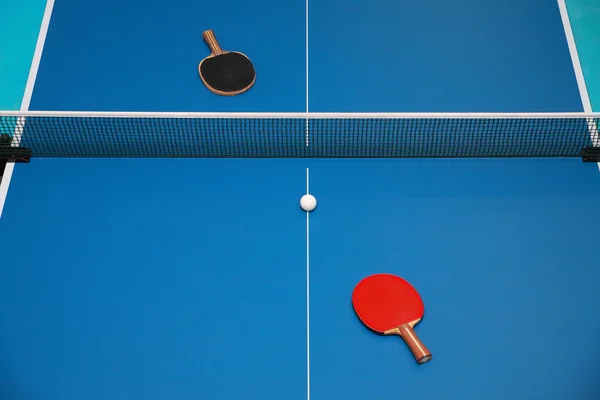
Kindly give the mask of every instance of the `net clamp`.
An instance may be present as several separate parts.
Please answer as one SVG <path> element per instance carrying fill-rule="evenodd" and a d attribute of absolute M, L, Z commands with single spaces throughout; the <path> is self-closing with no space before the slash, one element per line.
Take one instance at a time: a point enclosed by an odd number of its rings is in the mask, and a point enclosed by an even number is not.
<path fill-rule="evenodd" d="M 591 147 L 586 147 L 581 151 L 581 155 L 584 162 L 600 162 L 600 147 L 595 147 L 589 146 Z"/>
<path fill-rule="evenodd" d="M 26 163 L 30 162 L 31 157 L 32 153 L 31 149 L 23 147 L 16 147 L 11 145 L 12 139 L 10 135 L 6 134 L 2 134 L 0 137 L 0 159 L 7 162 L 20 163 Z"/>

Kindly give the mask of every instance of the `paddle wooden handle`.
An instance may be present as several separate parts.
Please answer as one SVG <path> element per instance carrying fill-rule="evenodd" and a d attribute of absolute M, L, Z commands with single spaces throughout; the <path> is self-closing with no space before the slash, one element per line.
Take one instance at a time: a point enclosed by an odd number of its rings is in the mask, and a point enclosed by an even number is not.
<path fill-rule="evenodd" d="M 214 34 L 212 30 L 208 30 L 204 32 L 203 33 L 203 37 L 206 42 L 210 48 L 212 53 L 216 56 L 216 55 L 220 55 L 224 53 L 224 52 L 220 47 Z"/>
<path fill-rule="evenodd" d="M 414 331 L 414 330 L 409 324 L 405 324 L 398 328 L 400 335 L 404 340 L 408 346 L 416 360 L 420 365 L 430 360 L 432 357 L 431 353 L 420 340 Z"/>

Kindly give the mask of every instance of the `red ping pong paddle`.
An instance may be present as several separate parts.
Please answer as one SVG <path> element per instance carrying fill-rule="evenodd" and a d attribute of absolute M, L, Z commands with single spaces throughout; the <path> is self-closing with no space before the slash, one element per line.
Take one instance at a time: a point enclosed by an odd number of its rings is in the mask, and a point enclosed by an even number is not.
<path fill-rule="evenodd" d="M 419 339 L 414 330 L 414 326 L 422 319 L 424 312 L 424 305 L 420 296 L 413 286 L 403 279 L 397 276 L 389 274 L 376 274 L 365 278 L 356 285 L 352 295 L 352 301 L 355 311 L 359 318 L 367 327 L 376 332 L 385 335 L 400 335 L 406 343 L 419 364 L 429 361 L 432 357 L 430 352 Z"/>
<path fill-rule="evenodd" d="M 211 54 L 200 62 L 198 67 L 200 76 L 206 87 L 212 92 L 219 95 L 228 96 L 232 96 L 240 94 L 248 90 L 254 85 L 256 78 L 254 66 L 247 56 L 238 52 L 228 52 L 221 49 L 213 32 L 210 30 L 203 32 L 203 37 L 211 50 Z"/>

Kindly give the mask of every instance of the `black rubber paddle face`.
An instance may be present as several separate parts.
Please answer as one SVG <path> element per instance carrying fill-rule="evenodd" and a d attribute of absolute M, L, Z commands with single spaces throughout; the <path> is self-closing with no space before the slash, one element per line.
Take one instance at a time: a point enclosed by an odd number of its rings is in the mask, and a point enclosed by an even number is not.
<path fill-rule="evenodd" d="M 237 93 L 250 87 L 253 83 L 255 79 L 255 71 L 253 65 L 249 59 L 241 54 L 232 52 L 205 59 L 200 66 L 201 75 L 206 85 L 218 92 L 229 93 Z"/>

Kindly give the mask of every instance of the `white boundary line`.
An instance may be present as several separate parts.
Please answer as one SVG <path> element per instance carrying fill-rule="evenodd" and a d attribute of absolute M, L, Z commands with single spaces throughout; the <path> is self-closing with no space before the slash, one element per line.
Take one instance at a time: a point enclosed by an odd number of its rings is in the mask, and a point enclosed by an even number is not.
<path fill-rule="evenodd" d="M 585 80 L 578 53 L 574 36 L 571 25 L 565 0 L 557 0 L 568 46 L 573 66 L 582 103 L 584 112 L 588 113 L 592 113 L 592 109 L 586 85 Z"/>
<path fill-rule="evenodd" d="M 585 113 L 593 113 L 591 102 L 585 81 L 585 78 L 578 53 L 575 39 L 570 21 L 566 0 L 557 0 L 568 46 L 572 62 L 582 104 Z M 597 145 L 599 141 L 597 126 L 594 122 L 589 122 L 590 135 L 593 143 Z M 600 161 L 598 164 L 600 170 Z"/>
<path fill-rule="evenodd" d="M 72 111 L 4 111 L 0 111 L 0 117 L 6 116 L 11 117 L 34 117 L 83 118 L 87 117 L 94 118 L 100 117 L 111 118 L 148 118 L 175 119 L 179 118 L 212 119 L 279 119 L 283 118 L 296 119 L 326 119 L 330 118 L 341 119 L 366 119 L 370 118 L 387 119 L 406 119 L 410 118 L 427 119 L 445 118 L 450 119 L 526 119 L 579 118 L 600 118 L 600 112 L 568 112 L 556 113 L 552 112 L 540 113 L 326 113 L 308 112 L 286 113 L 216 113 L 194 112 L 106 112 Z"/>
<path fill-rule="evenodd" d="M 45 8 L 31 65 L 21 105 L 20 111 L 24 112 L 28 110 L 37 76 L 46 39 L 55 0 L 47 0 Z M 0 217 L 1 217 L 6 199 L 8 194 L 8 190 L 14 169 L 14 163 L 7 163 L 2 181 L 0 183 Z M 17 131 L 23 122 L 20 118 L 18 122 Z M 15 135 L 15 137 L 20 137 L 20 135 Z"/>

